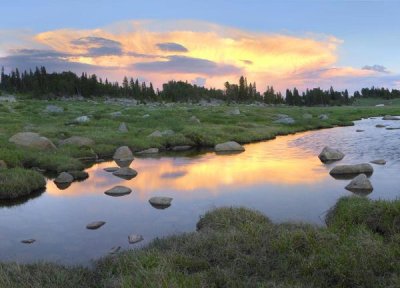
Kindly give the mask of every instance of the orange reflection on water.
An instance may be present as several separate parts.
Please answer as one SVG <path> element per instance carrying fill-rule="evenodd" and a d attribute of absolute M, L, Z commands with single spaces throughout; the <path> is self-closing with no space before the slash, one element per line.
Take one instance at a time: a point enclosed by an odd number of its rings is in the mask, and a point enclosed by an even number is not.
<path fill-rule="evenodd" d="M 314 184 L 327 178 L 328 173 L 315 154 L 295 147 L 288 147 L 288 142 L 299 135 L 280 137 L 271 141 L 247 145 L 244 153 L 229 155 L 217 155 L 213 152 L 191 158 L 183 157 L 137 158 L 130 166 L 138 171 L 138 176 L 130 181 L 124 180 L 102 170 L 116 164 L 112 163 L 100 163 L 86 170 L 90 175 L 89 179 L 83 182 L 74 183 L 68 188 L 64 190 L 59 190 L 52 181 L 48 181 L 47 190 L 51 195 L 69 196 L 78 196 L 95 193 L 101 194 L 106 190 L 116 185 L 124 185 L 132 188 L 140 198 L 146 198 L 152 191 L 175 190 L 184 194 L 188 194 L 187 192 L 201 189 L 207 190 L 207 194 L 216 195 L 228 190 L 227 185 L 234 189 L 254 185 L 263 184 L 302 185 Z"/>

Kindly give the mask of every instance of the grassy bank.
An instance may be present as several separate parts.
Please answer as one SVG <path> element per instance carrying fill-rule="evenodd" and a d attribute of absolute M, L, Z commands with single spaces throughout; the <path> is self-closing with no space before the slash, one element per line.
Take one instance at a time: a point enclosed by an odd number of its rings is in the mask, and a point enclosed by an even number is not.
<path fill-rule="evenodd" d="M 4 160 L 9 167 L 36 167 L 52 172 L 84 169 L 84 164 L 78 159 L 93 158 L 97 155 L 102 158 L 112 155 L 116 147 L 126 145 L 136 152 L 153 146 L 165 150 L 176 145 L 190 145 L 194 147 L 212 147 L 218 143 L 232 140 L 242 143 L 271 139 L 277 136 L 307 130 L 332 127 L 339 125 L 351 125 L 352 121 L 365 117 L 393 114 L 400 114 L 400 106 L 370 107 L 365 106 L 349 107 L 263 107 L 244 105 L 205 107 L 181 104 L 154 106 L 127 106 L 105 103 L 101 100 L 93 101 L 46 101 L 22 99 L 15 103 L 0 103 L 0 159 Z M 37 132 L 53 141 L 57 145 L 62 140 L 72 136 L 85 136 L 94 140 L 96 144 L 80 147 L 71 145 L 59 146 L 57 150 L 46 152 L 17 147 L 8 141 L 11 136 L 22 131 Z M 287 114 L 295 120 L 295 124 L 274 124 L 278 114 Z M 50 113 L 44 112 L 47 105 L 57 105 L 65 110 L 61 113 Z M 173 130 L 174 134 L 161 137 L 148 137 L 152 132 L 157 131 Z M 89 116 L 91 120 L 87 123 L 73 124 L 75 118 L 84 115 Z M 123 134 L 117 130 L 122 121 L 126 123 L 129 131 Z M 240 115 L 231 115 L 230 111 L 236 107 L 240 108 Z M 318 119 L 319 114 L 326 114 L 329 118 L 325 120 Z M 189 119 L 193 116 L 197 117 L 201 123 L 195 123 Z M 309 113 L 313 118 L 303 117 Z M 116 117 L 112 112 L 121 112 Z"/>
<path fill-rule="evenodd" d="M 44 179 L 43 175 L 35 171 L 19 168 L 14 168 L 10 169 L 3 169 L 0 173 L 0 200 L 11 199 L 15 199 L 21 197 L 27 197 L 32 193 L 45 188 L 46 184 L 45 177 Z"/>
<path fill-rule="evenodd" d="M 265 215 L 243 208 L 221 208 L 209 212 L 200 219 L 197 225 L 197 231 L 154 241 L 144 249 L 125 252 L 96 261 L 94 269 L 70 268 L 48 264 L 19 265 L 13 264 L 0 264 L 0 287 L 400 287 L 400 235 L 398 227 L 400 212 L 400 201 L 387 202 L 370 200 L 357 197 L 341 198 L 328 215 L 328 228 L 319 228 L 305 224 L 273 224 Z M 382 230 L 376 228 L 376 223 L 380 223 Z"/>

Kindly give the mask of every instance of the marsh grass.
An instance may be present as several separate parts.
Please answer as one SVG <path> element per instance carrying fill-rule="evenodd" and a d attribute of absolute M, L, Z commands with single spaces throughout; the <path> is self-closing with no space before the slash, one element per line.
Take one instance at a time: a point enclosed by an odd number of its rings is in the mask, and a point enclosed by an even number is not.
<path fill-rule="evenodd" d="M 39 173 L 32 170 L 28 170 L 20 168 L 13 168 L 11 169 L 6 169 L 0 170 L 0 199 L 14 199 L 20 197 L 27 196 L 32 193 L 44 188 L 46 184 L 45 178 Z"/>

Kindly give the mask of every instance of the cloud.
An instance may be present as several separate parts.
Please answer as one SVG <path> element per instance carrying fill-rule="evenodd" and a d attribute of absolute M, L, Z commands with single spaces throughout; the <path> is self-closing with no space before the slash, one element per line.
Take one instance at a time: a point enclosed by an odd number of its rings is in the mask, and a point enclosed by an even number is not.
<path fill-rule="evenodd" d="M 157 43 L 156 45 L 159 49 L 163 51 L 174 52 L 188 52 L 188 49 L 180 44 L 176 43 L 169 42 L 165 43 Z"/>
<path fill-rule="evenodd" d="M 243 63 L 249 65 L 253 64 L 253 61 L 249 60 L 241 60 Z"/>
<path fill-rule="evenodd" d="M 143 62 L 134 64 L 134 68 L 140 71 L 157 72 L 182 73 L 209 75 L 213 76 L 217 75 L 236 74 L 241 74 L 241 69 L 233 65 L 221 64 L 209 60 L 182 56 L 175 55 L 167 57 L 168 61 Z"/>
<path fill-rule="evenodd" d="M 120 42 L 108 39 L 101 37 L 87 36 L 89 37 L 84 37 L 70 41 L 70 43 L 77 46 L 86 48 L 87 50 L 86 56 L 97 57 L 95 56 L 100 56 L 119 55 L 123 54 Z"/>
<path fill-rule="evenodd" d="M 372 66 L 367 65 L 362 68 L 364 70 L 369 70 L 378 72 L 383 73 L 390 73 L 385 66 L 380 65 L 376 65 L 376 64 Z"/>

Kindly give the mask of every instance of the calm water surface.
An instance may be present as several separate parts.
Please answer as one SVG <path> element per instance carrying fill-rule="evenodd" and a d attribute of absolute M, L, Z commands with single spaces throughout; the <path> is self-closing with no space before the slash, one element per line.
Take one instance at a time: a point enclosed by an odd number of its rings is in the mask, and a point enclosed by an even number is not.
<path fill-rule="evenodd" d="M 298 221 L 324 225 L 324 214 L 340 197 L 352 194 L 344 189 L 349 180 L 335 180 L 327 172 L 337 164 L 323 165 L 316 156 L 325 145 L 340 148 L 347 156 L 339 164 L 368 162 L 380 158 L 387 160 L 386 166 L 374 165 L 375 171 L 371 178 L 375 190 L 368 197 L 375 199 L 394 199 L 400 196 L 400 130 L 389 130 L 374 127 L 380 123 L 400 128 L 400 122 L 377 119 L 366 119 L 356 122 L 356 126 L 315 131 L 280 137 L 275 140 L 247 145 L 244 153 L 232 155 L 217 155 L 212 152 L 194 156 L 171 156 L 152 158 L 136 158 L 130 166 L 139 172 L 136 178 L 126 181 L 104 171 L 105 167 L 116 166 L 113 162 L 98 164 L 88 169 L 90 176 L 88 180 L 74 183 L 65 190 L 58 189 L 52 181 L 48 181 L 46 193 L 18 205 L 0 207 L 0 261 L 29 262 L 43 260 L 69 264 L 73 263 L 89 264 L 91 260 L 106 255 L 112 246 L 121 246 L 123 250 L 141 247 L 155 238 L 195 230 L 195 225 L 200 215 L 213 208 L 224 206 L 243 206 L 262 211 L 275 222 Z M 147 202 L 151 196 L 168 196 L 174 198 L 171 206 L 164 210 L 155 209 Z M 104 191 L 116 185 L 132 187 L 133 193 L 122 197 L 105 196 Z M 129 246 L 127 238 L 130 233 L 142 234 L 146 241 Z M 108 222 L 98 230 L 86 230 L 86 223 L 101 220 Z M 21 239 L 36 238 L 36 242 L 30 245 L 20 244 Z M 355 129 L 365 129 L 360 134 Z"/>

